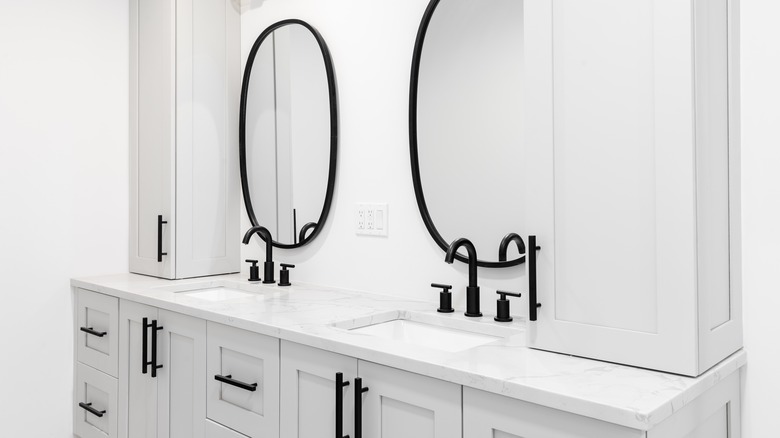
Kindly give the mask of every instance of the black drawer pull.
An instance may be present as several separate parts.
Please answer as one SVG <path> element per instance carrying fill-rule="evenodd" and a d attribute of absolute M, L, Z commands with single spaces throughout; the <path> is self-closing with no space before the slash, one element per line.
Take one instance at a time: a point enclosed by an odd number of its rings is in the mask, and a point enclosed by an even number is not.
<path fill-rule="evenodd" d="M 79 406 L 88 412 L 98 417 L 103 417 L 103 416 L 106 412 L 106 410 L 99 411 L 96 409 L 92 407 L 92 403 L 85 403 L 81 402 L 80 401 Z"/>
<path fill-rule="evenodd" d="M 93 329 L 93 327 L 81 327 L 80 330 L 81 331 L 97 337 L 101 337 L 105 336 L 108 332 L 99 332 Z"/>
<path fill-rule="evenodd" d="M 227 376 L 219 375 L 215 375 L 214 378 L 218 381 L 249 391 L 256 391 L 257 387 L 257 383 L 248 384 L 234 379 L 232 379 L 232 375 L 225 375 Z"/>

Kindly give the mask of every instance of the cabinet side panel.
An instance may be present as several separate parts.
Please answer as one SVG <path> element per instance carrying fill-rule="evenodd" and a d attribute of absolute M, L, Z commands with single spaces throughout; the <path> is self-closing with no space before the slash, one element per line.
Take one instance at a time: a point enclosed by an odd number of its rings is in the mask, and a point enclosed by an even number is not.
<path fill-rule="evenodd" d="M 232 141 L 236 129 L 233 113 L 238 110 L 233 97 L 239 92 L 234 85 L 240 75 L 232 52 L 238 50 L 233 35 L 239 29 L 234 19 L 236 13 L 229 2 L 222 0 L 180 0 L 177 16 L 177 209 L 179 220 L 177 235 L 177 278 L 226 273 L 238 271 L 238 210 L 235 181 L 235 160 L 237 145 Z"/>
<path fill-rule="evenodd" d="M 727 32 L 728 0 L 695 0 L 695 47 L 697 188 L 698 287 L 700 298 L 708 301 L 705 314 L 706 328 L 711 330 L 730 320 L 729 291 L 729 202 L 728 97 L 728 45 Z"/>
<path fill-rule="evenodd" d="M 695 0 L 694 32 L 695 40 L 696 118 L 697 224 L 699 344 L 700 348 L 699 371 L 703 372 L 742 346 L 739 283 L 738 236 L 731 236 L 739 223 L 738 213 L 731 202 L 738 204 L 738 194 L 731 185 L 738 186 L 739 172 L 734 167 L 732 154 L 738 153 L 738 143 L 733 145 L 734 135 L 730 132 L 734 125 L 730 119 L 736 116 L 737 104 L 733 102 L 733 87 L 738 86 L 731 74 L 732 64 L 738 62 L 736 51 L 736 28 L 730 28 L 732 3 L 728 0 Z"/>

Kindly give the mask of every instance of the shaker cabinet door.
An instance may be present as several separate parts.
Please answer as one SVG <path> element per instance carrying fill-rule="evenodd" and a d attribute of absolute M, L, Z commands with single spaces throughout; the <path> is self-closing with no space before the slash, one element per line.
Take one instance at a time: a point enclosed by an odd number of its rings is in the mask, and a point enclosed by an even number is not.
<path fill-rule="evenodd" d="M 698 375 L 741 346 L 737 324 L 728 324 L 739 317 L 732 273 L 736 263 L 731 238 L 735 210 L 730 176 L 735 177 L 729 131 L 729 0 L 682 2 L 675 0 L 620 1 L 540 0 L 525 3 L 525 43 L 526 99 L 534 111 L 527 112 L 525 125 L 529 184 L 526 192 L 528 233 L 537 236 L 538 321 L 530 323 L 528 342 L 531 347 L 688 375 Z M 728 333 L 707 352 L 702 339 L 721 328 Z"/>
<path fill-rule="evenodd" d="M 363 388 L 369 388 L 355 404 L 362 403 L 362 436 L 368 438 L 449 438 L 462 436 L 461 409 L 461 386 L 456 384 L 368 362 L 359 361 L 358 366 Z"/>
<path fill-rule="evenodd" d="M 158 378 L 153 378 L 148 365 L 144 374 L 144 358 L 151 361 L 151 329 L 142 325 L 145 317 L 148 325 L 158 318 L 158 309 L 153 307 L 121 299 L 119 315 L 120 326 L 119 357 L 119 412 L 118 421 L 120 438 L 157 438 L 158 404 Z"/>
<path fill-rule="evenodd" d="M 204 438 L 204 424 L 206 416 L 206 321 L 176 313 L 159 309 L 159 323 L 163 328 L 158 335 L 158 343 L 160 362 L 163 367 L 158 370 L 158 438 L 186 437 L 191 438 Z"/>
<path fill-rule="evenodd" d="M 357 374 L 357 359 L 323 350 L 286 341 L 281 342 L 281 370 L 280 431 L 283 438 L 330 438 L 340 430 L 340 436 L 354 436 L 353 431 L 354 418 L 353 413 L 354 399 L 353 382 Z M 337 387 L 337 373 L 341 373 L 342 382 L 348 382 L 347 386 Z M 337 408 L 337 400 L 341 402 L 341 416 Z M 336 395 L 340 391 L 341 398 Z"/>

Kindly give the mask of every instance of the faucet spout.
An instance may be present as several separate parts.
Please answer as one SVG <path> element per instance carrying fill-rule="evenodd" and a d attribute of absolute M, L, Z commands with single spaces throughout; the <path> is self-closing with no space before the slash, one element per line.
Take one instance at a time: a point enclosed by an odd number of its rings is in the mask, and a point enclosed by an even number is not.
<path fill-rule="evenodd" d="M 507 260 L 507 253 L 509 245 L 513 242 L 516 243 L 519 253 L 523 258 L 527 250 L 526 249 L 525 244 L 521 237 L 516 233 L 509 233 L 500 241 L 498 260 L 502 262 Z"/>
<path fill-rule="evenodd" d="M 269 230 L 262 226 L 256 226 L 249 229 L 245 234 L 242 240 L 243 244 L 248 244 L 254 234 L 258 234 L 265 242 L 266 254 L 266 260 L 264 264 L 264 269 L 265 279 L 262 283 L 275 283 L 274 276 L 273 249 L 273 241 L 272 236 Z"/>
<path fill-rule="evenodd" d="M 466 289 L 466 310 L 465 315 L 469 317 L 478 317 L 482 316 L 480 309 L 480 295 L 477 278 L 477 255 L 476 250 L 472 242 L 465 238 L 459 238 L 452 242 L 448 248 L 445 257 L 445 262 L 449 264 L 453 264 L 457 250 L 463 247 L 467 250 L 469 269 L 469 285 Z"/>

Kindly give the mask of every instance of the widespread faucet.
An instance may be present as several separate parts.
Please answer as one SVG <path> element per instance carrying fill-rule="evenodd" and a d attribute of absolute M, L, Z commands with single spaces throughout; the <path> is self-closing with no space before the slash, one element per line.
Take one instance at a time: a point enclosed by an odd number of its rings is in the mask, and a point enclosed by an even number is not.
<path fill-rule="evenodd" d="M 274 276 L 273 247 L 273 242 L 271 234 L 269 230 L 262 226 L 256 226 L 249 229 L 245 234 L 242 241 L 245 245 L 249 243 L 252 235 L 256 233 L 265 241 L 266 253 L 266 260 L 264 263 L 264 278 L 263 283 L 268 284 L 275 283 Z"/>
<path fill-rule="evenodd" d="M 456 253 L 460 247 L 465 247 L 468 255 L 469 273 L 469 284 L 466 289 L 466 309 L 465 316 L 470 317 L 481 317 L 480 306 L 480 290 L 477 284 L 477 255 L 476 250 L 472 242 L 465 238 L 459 238 L 451 243 L 445 255 L 445 262 L 449 264 L 453 263 Z"/>
<path fill-rule="evenodd" d="M 509 244 L 513 242 L 517 243 L 518 250 L 521 257 L 525 257 L 526 249 L 525 244 L 522 239 L 518 234 L 514 233 L 509 233 L 500 241 L 498 260 L 502 262 L 507 261 L 507 252 Z"/>

